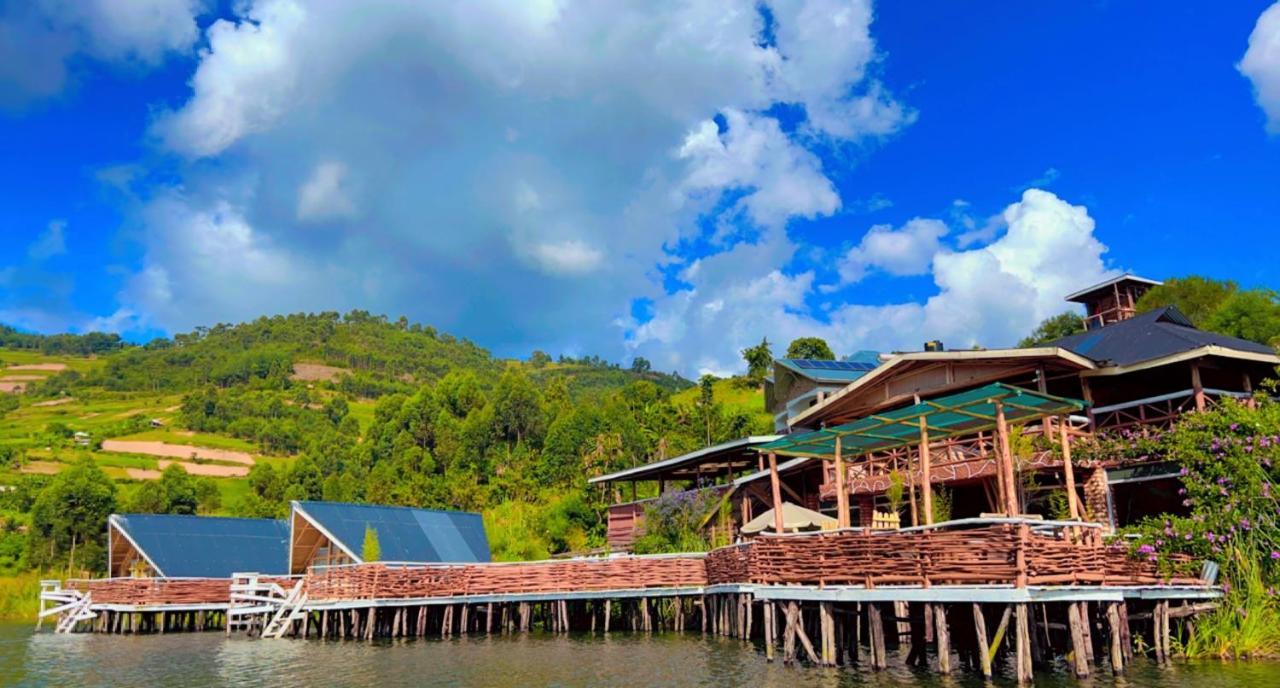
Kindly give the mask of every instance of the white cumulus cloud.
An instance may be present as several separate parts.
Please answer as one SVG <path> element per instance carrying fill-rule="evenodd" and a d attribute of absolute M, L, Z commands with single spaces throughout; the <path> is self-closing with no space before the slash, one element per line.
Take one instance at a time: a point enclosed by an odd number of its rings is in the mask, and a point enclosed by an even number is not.
<path fill-rule="evenodd" d="M 144 212 L 146 261 L 124 303 L 169 330 L 269 311 L 356 307 L 408 316 L 471 337 L 505 353 L 538 348 L 619 356 L 625 352 L 613 322 L 624 319 L 636 299 L 663 299 L 667 266 L 690 266 L 704 245 L 768 244 L 776 257 L 790 222 L 834 214 L 842 203 L 819 155 L 849 142 L 882 136 L 908 124 L 912 116 L 878 82 L 868 0 L 631 1 L 605 4 L 576 0 L 545 3 L 276 0 L 246 0 L 206 30 L 189 97 L 157 116 L 151 132 L 161 147 L 189 159 L 171 188 L 151 189 L 155 198 L 181 200 L 167 212 Z M 194 226 L 225 237 L 242 224 L 245 248 L 290 277 L 280 288 L 250 288 L 259 278 L 227 279 L 228 269 L 185 247 Z M 308 224 L 341 219 L 341 231 L 317 232 Z M 797 114 L 784 124 L 769 113 L 780 104 Z M 235 273 L 255 262 L 226 258 Z M 250 306 L 235 305 L 248 290 Z"/>
<path fill-rule="evenodd" d="M 21 107 L 32 101 L 54 96 L 63 90 L 70 75 L 69 61 L 80 55 L 111 64 L 127 64 L 139 67 L 154 67 L 171 54 L 189 51 L 199 36 L 196 18 L 206 10 L 204 0 L 31 0 L 0 6 L 0 106 Z"/>
<path fill-rule="evenodd" d="M 940 239 L 949 232 L 948 226 L 939 219 L 914 218 L 896 230 L 891 225 L 875 225 L 865 234 L 859 244 L 848 251 L 837 264 L 842 285 L 854 283 L 862 279 L 870 269 L 880 269 L 891 275 L 901 276 L 918 275 L 927 272 L 934 257 L 940 251 Z"/>
<path fill-rule="evenodd" d="M 1259 18 L 1249 38 L 1247 50 L 1237 68 L 1252 82 L 1257 102 L 1268 117 L 1268 130 L 1272 133 L 1280 133 L 1280 1 L 1265 10 Z"/>
<path fill-rule="evenodd" d="M 343 163 L 335 161 L 326 161 L 317 165 L 309 177 L 299 189 L 296 215 L 298 220 L 306 222 L 349 218 L 355 215 L 356 209 L 348 188 L 348 170 Z"/>
<path fill-rule="evenodd" d="M 1084 206 L 1072 205 L 1046 190 L 1029 189 L 999 214 L 1004 234 L 984 245 L 957 252 L 939 244 L 926 262 L 915 251 L 882 251 L 879 258 L 912 256 L 895 267 L 908 272 L 928 264 L 937 292 L 926 299 L 881 305 L 838 303 L 818 318 L 807 305 L 824 291 L 809 271 L 788 275 L 784 269 L 798 247 L 789 240 L 739 245 L 698 262 L 697 270 L 687 269 L 681 277 L 692 286 L 655 302 L 653 320 L 628 327 L 630 348 L 663 369 L 671 366 L 724 373 L 742 371 L 739 351 L 766 336 L 780 349 L 797 336 L 821 336 L 841 355 L 860 350 L 919 350 L 925 340 L 940 339 L 953 348 L 1012 345 L 1045 318 L 1069 308 L 1062 299 L 1067 293 L 1119 274 L 1105 263 L 1106 247 L 1094 236 L 1095 224 Z M 922 235 L 943 237 L 940 220 L 916 219 L 903 226 Z M 711 302 L 720 305 L 716 310 L 702 308 Z M 699 352 L 691 360 L 685 350 Z"/>

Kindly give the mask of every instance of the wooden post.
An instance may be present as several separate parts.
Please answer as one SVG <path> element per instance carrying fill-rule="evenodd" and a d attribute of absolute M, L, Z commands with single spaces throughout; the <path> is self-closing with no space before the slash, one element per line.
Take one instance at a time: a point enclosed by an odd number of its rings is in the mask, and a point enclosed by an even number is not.
<path fill-rule="evenodd" d="M 951 647 L 949 631 L 944 604 L 938 603 L 932 605 L 934 611 L 936 646 L 940 673 L 945 675 L 951 673 Z"/>
<path fill-rule="evenodd" d="M 1110 657 L 1113 673 L 1118 674 L 1123 673 L 1125 661 L 1122 643 L 1125 634 L 1122 632 L 1119 610 L 1119 603 L 1112 602 L 1108 604 L 1107 614 L 1110 631 L 1109 635 Z"/>
<path fill-rule="evenodd" d="M 769 453 L 768 458 L 773 502 L 775 533 L 781 535 L 784 531 L 784 518 L 782 507 L 781 489 L 776 456 L 774 453 Z"/>
<path fill-rule="evenodd" d="M 1252 380 L 1247 372 L 1242 374 L 1242 390 L 1247 396 L 1245 400 L 1245 405 L 1249 408 L 1256 408 L 1256 401 L 1253 394 Z"/>
<path fill-rule="evenodd" d="M 1089 421 L 1088 431 L 1092 433 L 1096 431 L 1096 421 L 1093 409 L 1094 403 L 1092 392 L 1088 377 L 1080 377 L 1082 398 L 1087 404 L 1085 411 Z"/>
<path fill-rule="evenodd" d="M 825 666 L 831 666 L 834 662 L 834 658 L 830 652 L 832 637 L 832 631 L 830 622 L 831 612 L 831 603 L 827 602 L 819 602 L 819 626 L 821 646 L 820 663 Z"/>
<path fill-rule="evenodd" d="M 835 483 L 837 495 L 837 520 L 839 528 L 846 528 L 850 526 L 848 502 L 848 496 L 845 485 L 845 466 L 842 455 L 841 437 L 837 435 L 835 439 L 834 452 Z"/>
<path fill-rule="evenodd" d="M 884 640 L 884 628 L 879 603 L 872 602 L 868 604 L 868 629 L 871 648 L 871 661 L 873 669 L 879 670 L 887 668 L 887 658 Z"/>
<path fill-rule="evenodd" d="M 1004 412 L 1003 404 L 997 401 L 995 405 L 996 411 L 996 425 L 1000 463 L 1005 485 L 1005 506 L 1006 514 L 1011 517 L 1016 516 L 1019 512 L 1017 488 L 1013 465 L 1013 458 L 1010 447 L 1009 430 Z"/>
<path fill-rule="evenodd" d="M 1085 678 L 1089 675 L 1088 652 L 1085 645 L 1083 625 L 1084 621 L 1081 617 L 1080 605 L 1073 602 L 1067 604 L 1068 619 L 1072 648 L 1074 674 L 1078 678 Z"/>
<path fill-rule="evenodd" d="M 1030 683 L 1033 678 L 1032 660 L 1030 647 L 1031 642 L 1027 604 L 1018 602 L 1015 606 L 1015 633 L 1016 673 L 1019 683 Z"/>
<path fill-rule="evenodd" d="M 921 468 L 921 488 L 924 523 L 931 526 L 934 522 L 932 507 L 933 499 L 931 481 L 931 459 L 929 443 L 929 437 L 926 418 L 922 415 L 919 420 L 920 430 L 920 439 L 919 452 Z"/>
<path fill-rule="evenodd" d="M 768 662 L 774 661 L 775 642 L 774 635 L 775 631 L 774 618 L 774 603 L 767 600 L 764 604 L 764 639 L 766 658 Z"/>
<path fill-rule="evenodd" d="M 1069 424 L 1066 416 L 1062 416 L 1060 422 L 1060 439 L 1063 458 L 1063 466 L 1064 480 L 1067 494 L 1070 518 L 1077 521 L 1081 518 L 1074 474 L 1068 428 Z"/>
<path fill-rule="evenodd" d="M 985 620 L 981 605 L 975 602 L 972 606 L 978 649 L 978 662 L 984 678 L 989 681 L 992 677 L 992 664 Z"/>
<path fill-rule="evenodd" d="M 1201 378 L 1200 366 L 1198 362 L 1193 361 L 1190 365 L 1192 385 L 1194 396 L 1196 411 L 1204 411 L 1206 406 L 1206 400 Z"/>

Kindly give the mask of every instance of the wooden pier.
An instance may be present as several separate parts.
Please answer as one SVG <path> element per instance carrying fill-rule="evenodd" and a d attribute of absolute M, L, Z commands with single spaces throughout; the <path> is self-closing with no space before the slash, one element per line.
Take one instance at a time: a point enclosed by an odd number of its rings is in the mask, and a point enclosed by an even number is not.
<path fill-rule="evenodd" d="M 1094 524 L 1002 518 L 964 520 L 896 531 L 847 530 L 760 538 L 707 553 L 457 565 L 384 562 L 313 568 L 300 577 L 266 577 L 246 573 L 231 579 L 105 579 L 50 582 L 42 598 L 57 605 L 41 613 L 62 618 L 61 629 L 109 633 L 158 633 L 205 630 L 242 631 L 265 638 L 371 639 L 549 632 L 701 632 L 755 641 L 769 661 L 883 669 L 894 652 L 907 664 L 931 667 L 944 674 L 965 668 L 986 675 L 1004 671 L 1025 681 L 1056 657 L 1066 657 L 1075 674 L 1086 677 L 1103 662 L 1117 673 L 1132 659 L 1136 635 L 1159 661 L 1169 658 L 1175 635 L 1188 633 L 1187 618 L 1210 607 L 1221 592 L 1208 579 L 1191 574 L 1168 576 L 1147 560 L 1132 558 L 1126 550 L 1103 544 Z M 1191 561 L 1172 561 L 1174 569 L 1189 570 Z"/>

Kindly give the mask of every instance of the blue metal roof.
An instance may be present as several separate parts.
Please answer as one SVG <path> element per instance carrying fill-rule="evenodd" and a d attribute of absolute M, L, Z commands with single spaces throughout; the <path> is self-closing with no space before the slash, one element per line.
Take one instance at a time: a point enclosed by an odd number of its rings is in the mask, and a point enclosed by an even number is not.
<path fill-rule="evenodd" d="M 414 562 L 490 562 L 490 552 L 481 515 L 468 512 L 433 510 L 405 507 L 327 502 L 299 501 L 292 505 L 356 557 L 361 555 L 366 526 L 376 531 L 382 561 Z"/>
<path fill-rule="evenodd" d="M 112 515 L 111 521 L 154 565 L 164 577 L 203 577 L 226 578 L 237 572 L 254 572 L 266 574 L 286 574 L 288 570 L 288 548 L 289 529 L 287 522 L 270 519 L 251 519 L 159 514 Z"/>

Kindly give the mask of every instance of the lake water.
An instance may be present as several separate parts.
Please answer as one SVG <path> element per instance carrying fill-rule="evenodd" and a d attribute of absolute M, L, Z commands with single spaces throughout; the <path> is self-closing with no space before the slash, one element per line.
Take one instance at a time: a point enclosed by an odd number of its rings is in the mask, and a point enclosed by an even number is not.
<path fill-rule="evenodd" d="M 253 640 L 216 633 L 139 636 L 55 635 L 47 631 L 35 635 L 28 625 L 0 625 L 0 686 L 144 686 L 148 688 L 231 685 L 294 688 L 301 686 L 347 686 L 355 688 L 388 688 L 398 686 L 483 686 L 487 687 L 576 686 L 749 686 L 753 688 L 983 686 L 981 679 L 964 671 L 948 678 L 898 667 L 879 673 L 856 669 L 798 668 L 766 663 L 756 648 L 740 641 L 696 634 L 643 636 L 617 633 L 609 637 L 530 635 L 509 637 L 392 641 Z M 1160 667 L 1139 660 L 1121 680 L 1100 671 L 1088 682 L 1076 682 L 1061 673 L 1040 672 L 1037 686 L 1122 686 L 1136 688 L 1280 686 L 1280 664 L 1199 662 Z"/>

